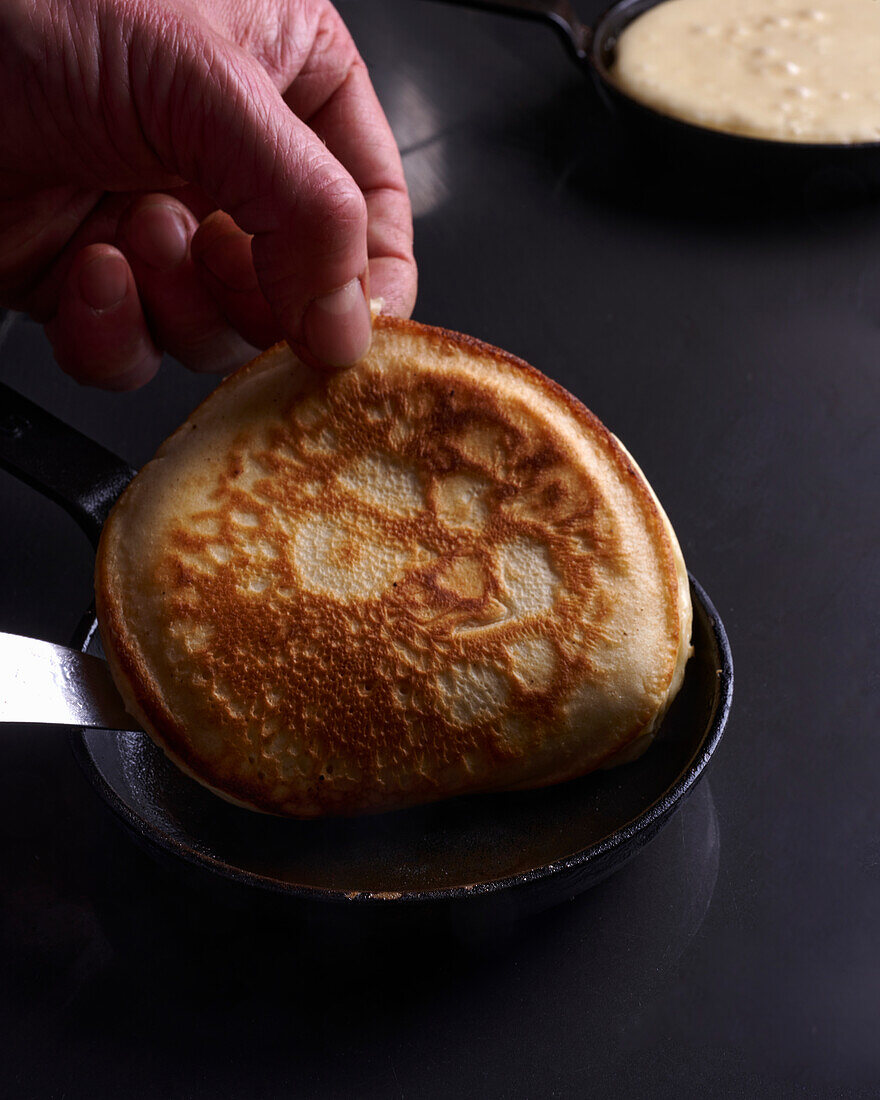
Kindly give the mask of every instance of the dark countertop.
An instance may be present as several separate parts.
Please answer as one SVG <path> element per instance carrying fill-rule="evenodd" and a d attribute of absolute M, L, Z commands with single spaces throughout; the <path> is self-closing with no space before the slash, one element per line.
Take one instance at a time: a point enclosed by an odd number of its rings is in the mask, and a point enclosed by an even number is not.
<path fill-rule="evenodd" d="M 0 758 L 0 1095 L 17 1098 L 531 1097 L 869 1097 L 880 1093 L 880 846 L 878 704 L 878 401 L 880 394 L 880 207 L 830 202 L 822 180 L 791 188 L 784 210 L 763 201 L 738 202 L 709 187 L 683 201 L 645 162 L 627 162 L 589 87 L 548 30 L 483 13 L 405 0 L 341 3 L 399 139 L 413 195 L 422 283 L 416 318 L 477 335 L 522 356 L 572 390 L 626 442 L 665 503 L 690 566 L 717 605 L 730 635 L 738 675 L 732 718 L 707 778 L 663 833 L 617 875 L 569 904 L 496 932 L 306 940 L 295 922 L 222 905 L 158 869 L 116 826 L 79 772 L 57 730 L 5 727 Z M 119 397 L 80 389 L 54 368 L 40 328 L 10 315 L 0 331 L 0 377 L 138 466 L 214 383 L 168 362 L 155 382 L 139 393 Z M 3 629 L 66 643 L 90 599 L 92 551 L 71 519 L 2 473 Z"/>

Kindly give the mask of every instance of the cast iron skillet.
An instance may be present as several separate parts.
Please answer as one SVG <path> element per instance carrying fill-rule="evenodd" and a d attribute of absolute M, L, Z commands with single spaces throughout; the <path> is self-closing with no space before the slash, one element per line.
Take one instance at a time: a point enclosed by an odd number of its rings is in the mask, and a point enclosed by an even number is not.
<path fill-rule="evenodd" d="M 624 28 L 641 14 L 664 0 L 619 0 L 600 15 L 592 28 L 581 21 L 569 0 L 443 0 L 448 3 L 541 21 L 552 26 L 560 35 L 573 61 L 591 78 L 602 100 L 621 122 L 627 134 L 650 153 L 654 167 L 678 168 L 681 177 L 698 186 L 723 184 L 724 190 L 787 186 L 802 183 L 817 174 L 832 184 L 836 179 L 845 191 L 880 188 L 880 142 L 841 144 L 796 143 L 730 134 L 674 119 L 637 102 L 618 88 L 612 74 L 617 41 Z"/>
<path fill-rule="evenodd" d="M 731 704 L 733 677 L 731 655 L 723 625 L 703 590 L 692 580 L 695 654 L 689 663 L 684 684 L 650 750 L 636 763 L 541 791 L 473 796 L 388 814 L 353 819 L 298 822 L 259 815 L 225 803 L 179 772 L 145 735 L 74 730 L 70 737 L 75 756 L 99 794 L 139 843 L 192 878 L 194 871 L 274 900 L 287 899 L 323 914 L 345 911 L 361 920 L 391 911 L 483 923 L 539 911 L 583 891 L 621 866 L 655 835 L 700 778 L 720 740 Z M 95 546 L 109 508 L 135 472 L 126 463 L 0 383 L 0 465 L 57 502 L 75 518 Z M 83 650 L 101 654 L 93 611 L 87 613 L 73 643 Z"/>

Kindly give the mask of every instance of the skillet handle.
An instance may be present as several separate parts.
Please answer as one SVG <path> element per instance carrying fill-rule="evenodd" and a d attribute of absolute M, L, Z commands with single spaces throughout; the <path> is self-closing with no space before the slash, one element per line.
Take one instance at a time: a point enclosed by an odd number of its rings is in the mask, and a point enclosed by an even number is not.
<path fill-rule="evenodd" d="M 566 47 L 578 63 L 586 63 L 592 38 L 592 29 L 580 20 L 570 0 L 444 0 L 444 2 L 481 10 L 486 10 L 549 23 L 562 37 Z"/>
<path fill-rule="evenodd" d="M 136 472 L 117 456 L 4 384 L 0 382 L 0 466 L 60 505 L 77 521 L 93 545 L 97 546 L 100 531 L 113 503 Z"/>

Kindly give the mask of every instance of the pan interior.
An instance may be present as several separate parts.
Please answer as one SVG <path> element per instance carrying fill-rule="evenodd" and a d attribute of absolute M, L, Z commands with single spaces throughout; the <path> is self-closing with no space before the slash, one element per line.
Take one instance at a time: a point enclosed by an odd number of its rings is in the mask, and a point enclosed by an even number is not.
<path fill-rule="evenodd" d="M 717 153 L 719 142 L 727 144 L 736 155 L 743 155 L 748 150 L 759 155 L 771 152 L 783 159 L 782 165 L 788 169 L 797 164 L 805 164 L 837 162 L 850 165 L 855 158 L 873 158 L 880 154 L 880 141 L 833 143 L 796 142 L 760 137 L 707 127 L 666 114 L 631 97 L 617 85 L 613 73 L 619 37 L 630 23 L 647 11 L 669 0 L 617 0 L 600 15 L 595 23 L 589 49 L 590 65 L 606 95 L 610 93 L 644 120 L 648 118 L 663 125 L 662 134 L 667 137 L 671 131 L 696 134 L 710 141 L 710 148 Z"/>
<path fill-rule="evenodd" d="M 722 630 L 692 584 L 694 607 L 694 651 L 682 688 L 667 715 L 652 748 L 637 762 L 542 790 L 466 797 L 392 813 L 358 818 L 297 821 L 264 816 L 227 804 L 179 772 L 145 735 L 81 731 L 81 757 L 101 793 L 121 817 L 148 844 L 232 877 L 255 877 L 274 890 L 380 894 L 438 892 L 534 873 L 614 839 L 624 828 L 642 818 L 680 782 L 709 743 L 717 740 L 719 720 L 727 703 L 720 671 L 729 669 L 716 632 Z M 101 653 L 96 631 L 88 651 Z"/>

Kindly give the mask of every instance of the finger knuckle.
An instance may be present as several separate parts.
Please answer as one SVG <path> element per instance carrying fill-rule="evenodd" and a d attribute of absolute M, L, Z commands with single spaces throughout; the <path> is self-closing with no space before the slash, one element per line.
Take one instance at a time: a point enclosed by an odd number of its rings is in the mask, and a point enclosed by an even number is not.
<path fill-rule="evenodd" d="M 325 226 L 329 236 L 346 235 L 351 231 L 365 225 L 367 220 L 367 210 L 365 198 L 353 180 L 346 176 L 325 174 L 314 181 L 313 194 L 309 215 L 318 226 Z"/>

